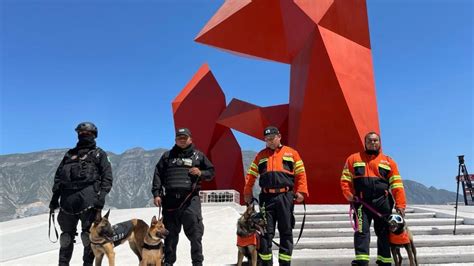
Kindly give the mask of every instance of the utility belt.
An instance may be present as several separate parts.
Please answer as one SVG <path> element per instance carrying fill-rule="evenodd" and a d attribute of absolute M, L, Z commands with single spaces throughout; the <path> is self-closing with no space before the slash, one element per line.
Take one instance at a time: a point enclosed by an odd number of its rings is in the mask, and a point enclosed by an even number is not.
<path fill-rule="evenodd" d="M 199 191 L 197 188 L 195 191 L 187 190 L 166 190 L 165 197 L 171 199 L 181 199 L 183 200 L 192 192 L 191 196 L 199 195 Z"/>
<path fill-rule="evenodd" d="M 73 182 L 61 183 L 61 189 L 68 190 L 80 190 L 91 185 L 92 185 L 98 181 L 83 181 L 81 182 Z"/>
<path fill-rule="evenodd" d="M 262 188 L 263 193 L 272 194 L 285 193 L 292 190 L 292 188 L 287 186 L 288 187 L 278 188 Z"/>

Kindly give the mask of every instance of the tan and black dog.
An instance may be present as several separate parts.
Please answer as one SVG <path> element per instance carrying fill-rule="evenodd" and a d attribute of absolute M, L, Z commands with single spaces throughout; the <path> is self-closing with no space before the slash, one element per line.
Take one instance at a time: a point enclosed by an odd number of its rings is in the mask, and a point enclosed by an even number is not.
<path fill-rule="evenodd" d="M 164 254 L 163 241 L 169 233 L 165 227 L 163 223 L 162 218 L 158 220 L 154 215 L 150 226 L 146 235 L 144 239 L 144 245 L 142 251 L 142 259 L 140 265 L 143 266 L 161 266 L 164 258 Z"/>
<path fill-rule="evenodd" d="M 142 220 L 138 219 L 134 219 L 121 223 L 112 226 L 108 220 L 110 209 L 103 218 L 100 213 L 102 212 L 98 211 L 96 218 L 90 229 L 90 234 L 89 236 L 92 250 L 95 256 L 95 265 L 101 265 L 104 254 L 106 255 L 111 266 L 115 265 L 115 256 L 114 247 L 128 241 L 131 249 L 136 255 L 140 262 L 142 258 L 141 254 L 144 243 L 144 238 L 148 230 L 148 225 Z"/>
<path fill-rule="evenodd" d="M 257 252 L 259 240 L 259 235 L 265 234 L 266 228 L 266 220 L 263 212 L 256 212 L 253 204 L 248 205 L 246 210 L 238 220 L 237 225 L 237 235 L 238 257 L 237 265 L 241 266 L 243 262 L 243 256 L 247 257 L 248 263 L 249 265 L 256 266 L 257 264 Z"/>
<path fill-rule="evenodd" d="M 417 266 L 418 264 L 416 254 L 416 248 L 413 241 L 413 235 L 409 230 L 403 217 L 397 214 L 389 215 L 388 221 L 389 225 L 389 238 L 391 249 L 391 251 L 395 266 L 400 266 L 402 263 L 402 257 L 400 252 L 400 248 L 404 247 L 406 249 L 410 263 L 410 266 Z"/>

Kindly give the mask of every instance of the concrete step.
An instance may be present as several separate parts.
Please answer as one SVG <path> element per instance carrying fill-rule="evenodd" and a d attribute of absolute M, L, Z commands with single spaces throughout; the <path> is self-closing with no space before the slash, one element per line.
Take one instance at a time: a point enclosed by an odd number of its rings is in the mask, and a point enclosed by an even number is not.
<path fill-rule="evenodd" d="M 418 236 L 414 236 L 414 242 L 416 247 L 430 247 L 453 246 L 465 246 L 474 245 L 474 235 L 420 235 Z M 334 249 L 353 248 L 353 237 L 334 237 L 312 238 L 304 238 L 302 237 L 299 242 L 295 249 Z M 371 247 L 377 247 L 377 238 L 374 234 L 371 238 Z M 278 249 L 277 245 L 273 245 L 273 249 Z M 275 242 L 279 243 L 279 239 L 275 239 Z"/>
<path fill-rule="evenodd" d="M 350 214 L 347 213 L 343 214 L 335 214 L 313 215 L 306 215 L 306 220 L 307 222 L 314 221 L 349 221 L 349 215 Z M 407 220 L 417 219 L 424 218 L 434 218 L 436 213 L 432 212 L 427 212 L 425 213 L 408 213 L 406 216 Z M 303 217 L 302 213 L 297 215 L 295 215 L 296 221 L 302 221 Z"/>
<path fill-rule="evenodd" d="M 300 250 L 294 250 L 292 257 L 292 265 L 305 265 L 309 266 L 320 265 L 349 265 L 354 258 L 354 249 L 302 249 Z M 432 264 L 465 263 L 472 263 L 474 260 L 474 245 L 470 245 L 468 246 L 442 247 L 421 247 L 417 248 L 417 256 L 419 264 Z M 375 264 L 377 251 L 376 248 L 370 248 L 370 265 Z M 406 252 L 403 248 L 401 252 L 403 259 L 403 264 L 407 266 L 408 258 Z M 274 259 L 278 257 L 278 252 L 276 249 L 273 253 Z"/>
<path fill-rule="evenodd" d="M 338 209 L 320 210 L 316 210 L 308 208 L 307 207 L 306 215 L 329 215 L 340 214 L 344 214 L 348 215 L 349 211 L 349 205 L 347 205 L 347 207 L 343 209 L 339 208 Z M 303 215 L 305 211 L 298 209 L 294 211 L 295 216 L 296 215 Z M 415 212 L 413 208 L 407 208 L 405 211 L 405 213 L 413 213 Z"/>
<path fill-rule="evenodd" d="M 350 227 L 336 228 L 312 229 L 305 227 L 303 233 L 302 238 L 315 237 L 346 237 L 353 236 L 354 230 Z M 439 226 L 410 226 L 410 229 L 413 235 L 448 235 L 453 233 L 453 225 L 441 225 Z M 474 225 L 469 225 L 461 224 L 456 227 L 456 235 L 474 234 Z M 299 235 L 300 227 L 297 225 L 293 231 L 295 238 Z M 371 229 L 371 234 L 375 235 L 372 227 Z M 278 232 L 276 232 L 276 237 L 278 237 Z"/>
<path fill-rule="evenodd" d="M 454 225 L 454 219 L 448 218 L 431 218 L 409 219 L 407 217 L 407 223 L 411 229 L 412 226 L 429 226 Z M 315 221 L 305 222 L 305 229 L 318 228 L 352 228 L 349 220 L 345 221 Z M 463 219 L 457 219 L 456 222 L 457 225 L 463 224 Z M 301 222 L 296 222 L 295 229 L 301 227 Z M 372 227 L 373 225 L 375 223 L 372 223 Z"/>

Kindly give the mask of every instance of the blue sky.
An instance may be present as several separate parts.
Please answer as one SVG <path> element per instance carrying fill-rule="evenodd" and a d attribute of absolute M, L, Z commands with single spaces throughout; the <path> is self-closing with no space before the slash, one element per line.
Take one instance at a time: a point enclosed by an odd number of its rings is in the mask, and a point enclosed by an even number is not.
<path fill-rule="evenodd" d="M 227 102 L 235 98 L 263 106 L 288 103 L 289 65 L 240 57 L 196 43 L 192 40 L 224 1 L 207 0 L 181 1 L 112 1 L 108 0 L 88 1 L 35 1 L 1 0 L 0 95 L 1 101 L 0 154 L 22 153 L 75 146 L 76 138 L 74 128 L 77 123 L 86 120 L 95 122 L 99 128 L 98 144 L 107 150 L 119 153 L 134 147 L 149 149 L 173 146 L 173 126 L 171 102 L 203 63 L 207 62 L 226 95 Z M 454 176 L 457 172 L 457 155 L 466 154 L 468 170 L 474 173 L 473 130 L 473 2 L 468 0 L 367 0 L 378 104 L 384 151 L 397 161 L 403 177 L 441 188 L 455 190 Z M 256 151 L 263 147 L 263 143 L 237 132 L 236 135 L 242 148 Z"/>

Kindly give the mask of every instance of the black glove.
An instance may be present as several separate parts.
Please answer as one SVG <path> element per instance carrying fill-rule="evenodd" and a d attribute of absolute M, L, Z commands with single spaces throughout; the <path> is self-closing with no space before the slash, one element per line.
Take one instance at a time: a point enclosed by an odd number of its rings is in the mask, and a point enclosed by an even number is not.
<path fill-rule="evenodd" d="M 53 196 L 50 202 L 49 206 L 50 212 L 55 212 L 53 211 L 59 208 L 59 195 L 54 195 L 53 193 Z"/>
<path fill-rule="evenodd" d="M 97 196 L 96 201 L 94 203 L 94 208 L 99 209 L 103 209 L 103 208 L 105 204 L 105 198 L 107 193 L 105 191 L 101 191 Z"/>

